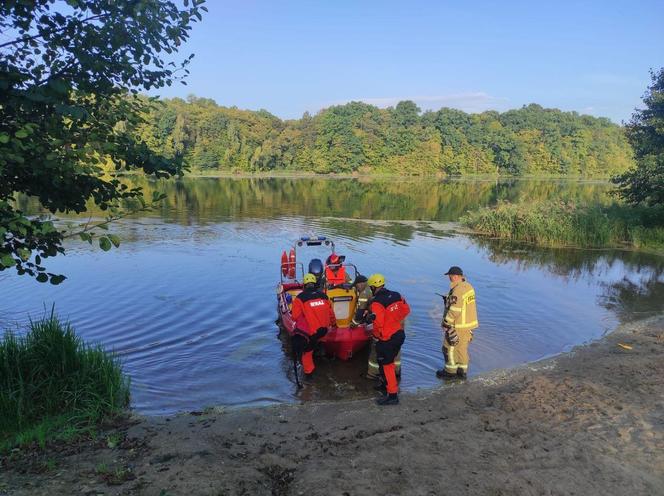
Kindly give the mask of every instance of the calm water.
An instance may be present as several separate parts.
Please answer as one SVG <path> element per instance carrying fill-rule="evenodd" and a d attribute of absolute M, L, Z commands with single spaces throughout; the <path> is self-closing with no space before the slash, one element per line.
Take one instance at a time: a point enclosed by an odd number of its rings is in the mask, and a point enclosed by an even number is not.
<path fill-rule="evenodd" d="M 165 191 L 169 197 L 160 211 L 119 222 L 114 230 L 124 239 L 120 249 L 104 253 L 83 243 L 71 243 L 67 256 L 54 259 L 48 269 L 66 274 L 69 278 L 57 288 L 7 273 L 0 274 L 0 320 L 4 328 L 16 328 L 55 305 L 59 315 L 69 319 L 81 335 L 118 351 L 132 380 L 133 408 L 144 414 L 165 414 L 217 405 L 253 405 L 306 400 L 374 396 L 369 384 L 361 376 L 367 364 L 363 355 L 348 363 L 320 360 L 317 380 L 298 392 L 294 385 L 290 360 L 277 336 L 274 286 L 278 283 L 280 251 L 301 234 L 323 234 L 336 240 L 337 250 L 367 274 L 377 271 L 385 273 L 389 287 L 401 291 L 412 306 L 403 353 L 402 389 L 410 391 L 440 385 L 433 373 L 441 364 L 439 323 L 443 307 L 435 292 L 446 292 L 446 282 L 441 275 L 451 264 L 463 266 L 477 291 L 481 326 L 472 345 L 471 375 L 543 358 L 597 338 L 623 320 L 651 315 L 664 308 L 664 257 L 615 252 L 572 250 L 539 250 L 452 234 L 449 223 L 469 208 L 498 202 L 560 197 L 571 201 L 606 200 L 607 184 L 545 181 L 471 182 L 331 180 L 317 179 L 192 179 L 181 182 L 143 183 L 144 188 Z M 37 208 L 31 201 L 21 200 L 25 210 Z"/>

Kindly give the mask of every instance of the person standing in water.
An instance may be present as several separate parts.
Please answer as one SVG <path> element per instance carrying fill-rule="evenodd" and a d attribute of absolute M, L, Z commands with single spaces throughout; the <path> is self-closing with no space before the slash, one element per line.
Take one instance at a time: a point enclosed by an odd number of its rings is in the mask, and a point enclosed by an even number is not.
<path fill-rule="evenodd" d="M 461 268 L 453 265 L 444 275 L 448 276 L 450 281 L 450 289 L 445 299 L 445 308 L 441 326 L 443 330 L 443 346 L 442 350 L 445 363 L 444 367 L 436 372 L 436 376 L 440 378 L 448 377 L 456 377 L 467 378 L 469 363 L 469 345 L 473 338 L 473 330 L 479 326 L 476 306 L 475 291 L 471 284 L 465 279 Z"/>
<path fill-rule="evenodd" d="M 327 295 L 318 289 L 316 276 L 308 272 L 303 279 L 303 291 L 296 296 L 292 306 L 292 317 L 296 323 L 295 331 L 292 338 L 292 346 L 296 356 L 300 358 L 305 376 L 310 377 L 315 369 L 313 354 L 318 341 L 327 334 L 330 327 L 336 327 L 336 320 L 334 312 Z"/>
<path fill-rule="evenodd" d="M 398 292 L 392 291 L 385 288 L 385 277 L 381 274 L 372 274 L 367 281 L 373 296 L 370 306 L 371 315 L 369 319 L 373 321 L 373 335 L 377 339 L 376 346 L 377 361 L 382 375 L 386 384 L 386 395 L 376 401 L 378 405 L 395 405 L 399 403 L 398 394 L 398 386 L 394 361 L 405 341 L 404 320 L 410 312 L 410 307 Z"/>

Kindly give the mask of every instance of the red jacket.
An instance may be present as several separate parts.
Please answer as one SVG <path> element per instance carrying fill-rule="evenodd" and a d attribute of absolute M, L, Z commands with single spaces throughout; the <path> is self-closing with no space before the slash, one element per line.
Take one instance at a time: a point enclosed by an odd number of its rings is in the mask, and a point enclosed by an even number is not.
<path fill-rule="evenodd" d="M 321 327 L 327 328 L 336 326 L 336 319 L 330 302 L 326 294 L 316 289 L 306 290 L 297 295 L 293 303 L 292 310 L 292 318 L 296 321 L 296 325 L 304 319 L 306 323 L 305 329 L 299 326 L 297 327 L 311 336 Z"/>
<path fill-rule="evenodd" d="M 371 305 L 371 312 L 375 315 L 375 319 L 373 323 L 373 333 L 376 338 L 382 341 L 386 341 L 390 339 L 392 335 L 403 328 L 403 321 L 410 312 L 410 307 L 398 292 L 391 291 L 383 288 L 374 295 Z"/>

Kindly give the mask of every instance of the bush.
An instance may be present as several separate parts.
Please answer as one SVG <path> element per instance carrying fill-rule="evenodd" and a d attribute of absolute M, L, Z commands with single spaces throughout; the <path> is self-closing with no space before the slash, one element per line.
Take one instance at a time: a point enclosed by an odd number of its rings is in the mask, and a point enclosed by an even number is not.
<path fill-rule="evenodd" d="M 502 203 L 493 208 L 483 208 L 466 214 L 461 220 L 462 224 L 481 234 L 553 247 L 571 246 L 592 248 L 607 247 L 623 247 L 664 252 L 664 208 L 655 208 L 633 207 L 622 204 L 615 204 L 607 206 L 597 205 L 578 205 L 570 203 L 550 201 L 535 203 Z"/>
<path fill-rule="evenodd" d="M 68 431 L 90 428 L 107 416 L 119 412 L 129 404 L 129 381 L 122 373 L 121 366 L 117 358 L 100 347 L 85 344 L 68 323 L 63 324 L 52 312 L 48 317 L 31 323 L 28 333 L 22 338 L 7 331 L 0 342 L 0 445 L 22 444 L 37 439 L 42 445 L 47 437 L 57 437 L 59 431 L 64 428 Z"/>

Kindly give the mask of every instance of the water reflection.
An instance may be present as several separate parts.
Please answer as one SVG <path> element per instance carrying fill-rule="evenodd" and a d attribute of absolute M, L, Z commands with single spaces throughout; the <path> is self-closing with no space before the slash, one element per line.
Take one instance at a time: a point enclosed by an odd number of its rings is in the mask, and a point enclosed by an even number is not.
<path fill-rule="evenodd" d="M 510 264 L 521 270 L 531 267 L 543 269 L 565 280 L 573 279 L 578 280 L 583 279 L 593 281 L 603 289 L 598 296 L 598 303 L 608 309 L 613 311 L 624 321 L 656 314 L 664 310 L 664 257 L 634 251 L 537 248 L 530 245 L 498 240 L 490 240 L 478 237 L 475 242 L 486 249 L 490 260 L 496 264 Z"/>
<path fill-rule="evenodd" d="M 587 181 L 501 179 L 487 180 L 416 180 L 399 178 L 383 179 L 262 178 L 187 178 L 180 180 L 151 180 L 140 177 L 126 179 L 132 187 L 141 186 L 150 198 L 154 191 L 164 192 L 168 197 L 153 215 L 170 222 L 186 225 L 232 219 L 285 217 L 294 216 L 348 218 L 380 220 L 404 220 L 455 221 L 467 210 L 481 206 L 493 205 L 500 201 L 530 201 L 558 198 L 577 202 L 610 201 L 608 183 Z M 20 209 L 33 213 L 40 210 L 36 200 L 21 196 L 18 200 Z M 91 207 L 91 212 L 96 215 L 102 214 Z"/>

